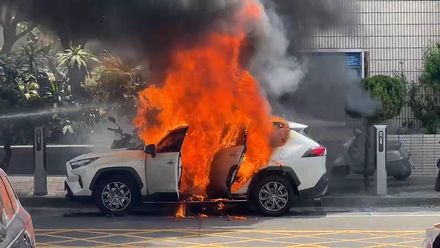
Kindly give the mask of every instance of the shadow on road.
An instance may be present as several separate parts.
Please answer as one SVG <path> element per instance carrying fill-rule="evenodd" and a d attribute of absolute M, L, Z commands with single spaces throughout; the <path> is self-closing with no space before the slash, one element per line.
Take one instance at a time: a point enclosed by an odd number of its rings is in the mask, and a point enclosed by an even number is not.
<path fill-rule="evenodd" d="M 237 219 L 258 218 L 271 218 L 269 217 L 261 216 L 247 203 L 227 203 L 222 207 L 217 203 L 187 203 L 185 207 L 187 218 L 205 218 L 209 216 L 212 217 L 228 217 Z M 173 203 L 167 204 L 145 204 L 131 212 L 128 216 L 139 217 L 146 217 L 150 216 L 163 217 L 174 217 L 179 204 Z M 321 207 L 312 207 L 296 206 L 283 218 L 289 217 L 298 218 L 318 218 L 327 216 L 327 212 Z M 98 210 L 89 208 L 85 209 L 70 209 L 64 212 L 63 217 L 108 217 L 123 218 L 123 216 L 107 216 Z"/>

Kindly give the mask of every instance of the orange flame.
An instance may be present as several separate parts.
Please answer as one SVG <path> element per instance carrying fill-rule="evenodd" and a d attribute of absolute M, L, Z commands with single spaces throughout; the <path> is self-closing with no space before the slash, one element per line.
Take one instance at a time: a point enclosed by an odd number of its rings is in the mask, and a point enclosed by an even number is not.
<path fill-rule="evenodd" d="M 247 217 L 243 216 L 229 216 L 230 219 L 235 220 L 247 220 Z"/>
<path fill-rule="evenodd" d="M 240 8 L 233 17 L 234 31 L 213 31 L 204 35 L 200 42 L 193 46 L 187 47 L 176 46 L 171 53 L 166 75 L 161 83 L 156 86 L 149 87 L 140 93 L 137 117 L 134 122 L 139 131 L 139 135 L 145 143 L 156 143 L 165 136 L 168 131 L 182 125 L 188 125 L 189 129 L 182 150 L 182 159 L 183 171 L 180 188 L 182 192 L 206 196 L 206 188 L 209 182 L 210 167 L 214 154 L 223 148 L 234 146 L 238 138 L 244 129 L 248 131 L 247 140 L 247 149 L 245 157 L 238 174 L 239 182 L 232 187 L 236 189 L 249 180 L 258 169 L 267 164 L 271 153 L 270 138 L 272 128 L 270 110 L 267 100 L 263 97 L 258 83 L 251 75 L 244 65 L 243 60 L 248 44 L 249 24 L 257 24 L 261 21 L 262 7 L 256 0 L 244 0 Z"/>
<path fill-rule="evenodd" d="M 217 206 L 218 210 L 219 211 L 220 211 L 224 210 L 225 204 L 221 202 L 219 202 Z"/>
<path fill-rule="evenodd" d="M 180 218 L 182 219 L 186 217 L 186 207 L 185 203 L 180 203 L 176 212 L 175 216 L 176 218 Z"/>

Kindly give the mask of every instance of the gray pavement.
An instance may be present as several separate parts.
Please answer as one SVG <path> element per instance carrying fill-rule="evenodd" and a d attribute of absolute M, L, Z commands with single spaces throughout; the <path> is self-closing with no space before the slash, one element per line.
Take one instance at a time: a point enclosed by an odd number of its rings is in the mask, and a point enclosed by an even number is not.
<path fill-rule="evenodd" d="M 389 195 L 385 196 L 375 196 L 371 191 L 365 191 L 362 177 L 358 176 L 350 176 L 343 179 L 333 179 L 331 183 L 329 191 L 327 195 L 323 197 L 320 203 L 322 207 L 371 207 L 416 206 L 440 206 L 440 192 L 434 191 L 434 187 L 435 177 L 411 177 L 404 181 L 397 181 L 389 177 L 388 184 Z M 84 205 L 70 202 L 65 199 L 64 182 L 65 177 L 61 176 L 55 177 L 54 176 L 48 177 L 48 196 L 33 196 L 33 176 L 9 176 L 10 180 L 18 194 L 24 206 L 35 207 L 76 207 L 80 208 Z M 298 202 L 297 205 L 302 206 L 316 205 L 316 202 Z"/>

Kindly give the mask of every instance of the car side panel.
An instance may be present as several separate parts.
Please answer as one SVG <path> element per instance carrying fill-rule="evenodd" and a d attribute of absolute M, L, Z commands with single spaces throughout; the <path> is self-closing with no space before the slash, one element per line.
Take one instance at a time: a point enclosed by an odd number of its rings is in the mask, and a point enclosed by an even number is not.
<path fill-rule="evenodd" d="M 286 144 L 275 149 L 272 154 L 268 167 L 273 166 L 273 167 L 286 166 L 291 167 L 301 182 L 297 189 L 300 190 L 308 189 L 314 187 L 316 184 L 326 172 L 326 156 L 318 157 L 302 158 L 303 154 L 311 148 L 320 145 L 313 140 L 293 130 L 289 132 L 289 138 Z M 245 194 L 249 189 L 250 181 L 234 193 L 238 195 Z"/>
<path fill-rule="evenodd" d="M 146 195 L 146 191 L 145 168 L 145 155 L 143 151 L 127 151 L 126 155 L 122 156 L 109 156 L 100 158 L 93 163 L 89 165 L 72 170 L 68 162 L 66 165 L 67 169 L 67 177 L 66 181 L 73 194 L 76 196 L 91 196 L 92 193 L 89 187 L 94 177 L 100 169 L 109 169 L 117 167 L 128 167 L 134 169 L 139 176 L 144 186 L 141 191 L 142 195 Z"/>
<path fill-rule="evenodd" d="M 299 191 L 306 189 L 314 187 L 321 178 L 326 172 L 325 164 L 326 158 L 324 157 L 314 157 L 312 158 L 306 158 L 297 160 L 294 164 L 290 165 L 291 168 L 293 168 L 298 177 L 302 181 L 298 188 Z"/>
<path fill-rule="evenodd" d="M 273 153 L 269 166 L 287 166 L 293 169 L 293 170 L 301 181 L 298 190 L 313 188 L 323 175 L 326 174 L 326 156 L 316 157 L 311 157 L 303 158 L 302 156 L 311 148 L 318 146 L 320 145 L 313 140 L 295 131 L 291 131 L 289 140 L 285 145 L 276 149 Z"/>

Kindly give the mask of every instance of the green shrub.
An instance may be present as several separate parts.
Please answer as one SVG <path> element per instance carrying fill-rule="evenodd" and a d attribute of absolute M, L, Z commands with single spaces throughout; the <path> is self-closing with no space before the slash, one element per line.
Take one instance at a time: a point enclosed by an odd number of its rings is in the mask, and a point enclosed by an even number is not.
<path fill-rule="evenodd" d="M 363 79 L 362 84 L 364 88 L 370 93 L 370 96 L 381 103 L 381 106 L 378 110 L 375 115 L 370 118 L 373 121 L 377 121 L 379 122 L 390 119 L 400 114 L 400 112 L 405 102 L 406 92 L 407 94 L 406 85 L 406 80 L 402 77 L 394 77 L 382 75 L 375 75 L 377 76 L 368 77 Z"/>

